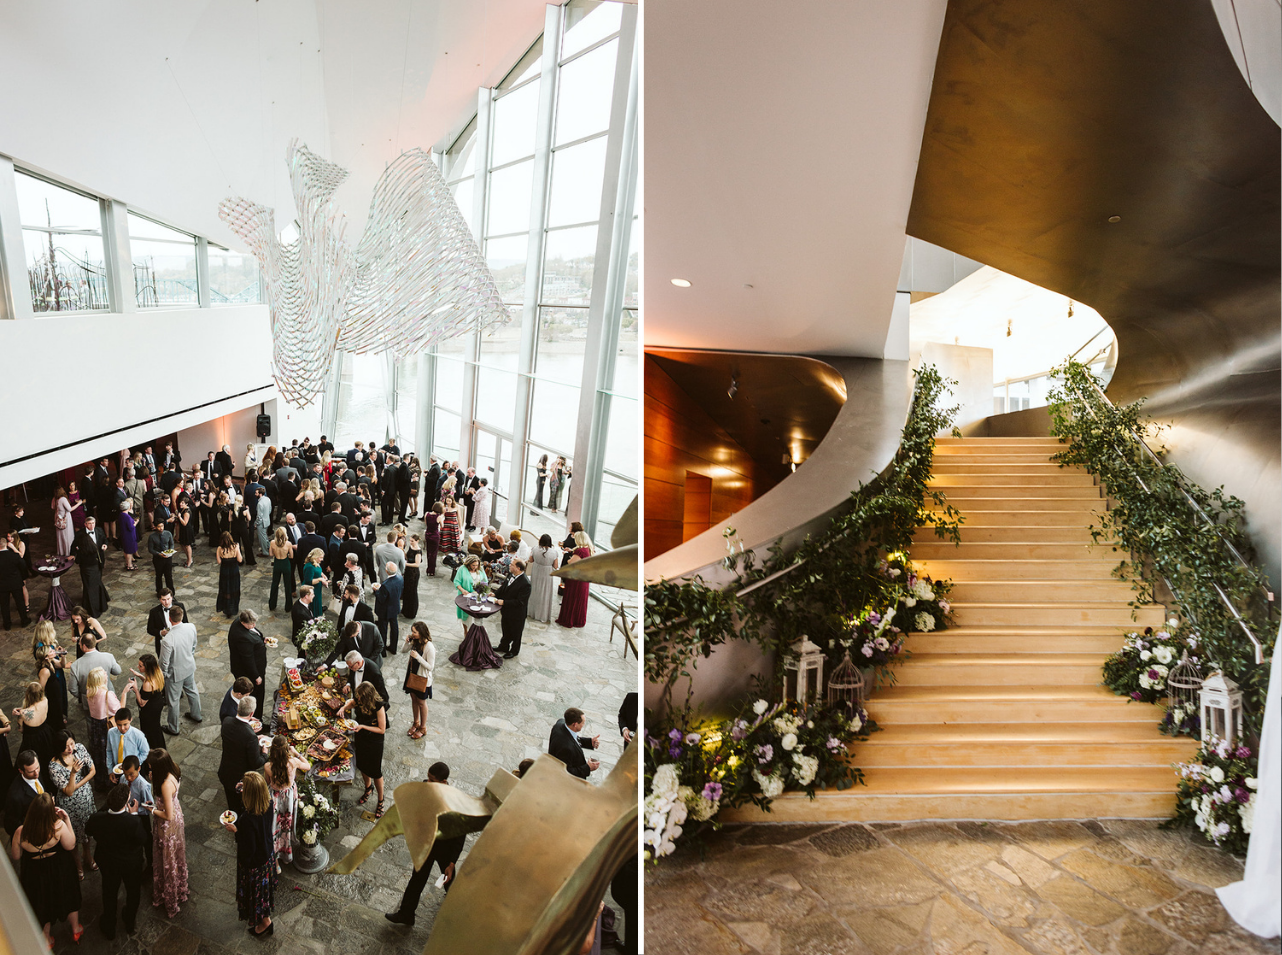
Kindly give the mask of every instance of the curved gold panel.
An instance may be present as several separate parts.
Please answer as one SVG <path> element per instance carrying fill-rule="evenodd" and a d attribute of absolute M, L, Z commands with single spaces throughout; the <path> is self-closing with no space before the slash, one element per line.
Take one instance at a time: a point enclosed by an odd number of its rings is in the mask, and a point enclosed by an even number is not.
<path fill-rule="evenodd" d="M 1070 4 L 1023 0 L 951 0 L 941 40 L 908 228 L 911 234 L 1086 303 L 1098 310 L 1118 333 L 1120 361 L 1108 392 L 1116 402 L 1148 397 L 1153 414 L 1173 424 L 1173 458 L 1200 484 L 1225 486 L 1247 500 L 1255 540 L 1275 578 L 1278 569 L 1280 344 L 1280 132 L 1241 78 L 1208 0 L 1079 0 Z"/>

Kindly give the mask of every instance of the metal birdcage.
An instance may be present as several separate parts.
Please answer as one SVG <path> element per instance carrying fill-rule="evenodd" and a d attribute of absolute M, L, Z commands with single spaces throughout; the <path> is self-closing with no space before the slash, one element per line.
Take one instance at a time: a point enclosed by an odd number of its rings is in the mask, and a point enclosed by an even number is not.
<path fill-rule="evenodd" d="M 848 649 L 846 649 L 842 660 L 830 675 L 827 690 L 827 702 L 832 708 L 843 707 L 850 716 L 861 709 L 864 697 L 865 682 L 861 672 L 853 663 Z"/>
<path fill-rule="evenodd" d="M 1200 704 L 1200 693 L 1204 678 L 1199 668 L 1189 660 L 1188 651 L 1185 650 L 1176 666 L 1170 672 L 1167 680 L 1168 702 L 1167 713 L 1174 713 L 1177 707 L 1181 710 L 1176 716 L 1177 722 L 1186 716 L 1197 712 Z"/>

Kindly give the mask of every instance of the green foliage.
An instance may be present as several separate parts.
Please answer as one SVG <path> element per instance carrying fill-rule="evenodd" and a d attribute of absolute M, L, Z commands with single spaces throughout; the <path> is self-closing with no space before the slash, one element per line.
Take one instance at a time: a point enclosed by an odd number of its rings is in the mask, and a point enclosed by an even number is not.
<path fill-rule="evenodd" d="M 677 678 L 688 675 L 697 656 L 708 656 L 715 647 L 737 637 L 755 640 L 776 653 L 776 672 L 769 682 L 775 686 L 787 661 L 784 652 L 803 634 L 828 651 L 830 664 L 842 659 L 842 642 L 871 611 L 884 616 L 907 598 L 902 577 L 898 582 L 885 574 L 885 555 L 904 563 L 916 527 L 933 525 L 939 537 L 959 542 L 960 514 L 938 493 L 928 489 L 936 435 L 950 427 L 958 408 L 939 406 L 948 383 L 932 365 L 918 369 L 911 407 L 896 456 L 885 472 L 871 483 L 859 486 L 821 534 L 808 538 L 793 552 L 786 554 L 777 543 L 760 567 L 751 551 L 735 550 L 734 531 L 728 530 L 726 568 L 735 572 L 736 582 L 723 589 L 710 587 L 700 578 L 647 585 L 645 598 L 646 678 L 670 688 Z M 939 600 L 947 593 L 947 581 L 934 584 Z M 878 679 L 894 679 L 886 667 L 878 667 Z M 943 612 L 935 602 L 936 626 L 943 623 Z M 760 585 L 740 597 L 737 592 L 754 582 Z M 893 655 L 897 664 L 907 655 Z"/>
<path fill-rule="evenodd" d="M 1271 654 L 1276 628 L 1268 622 L 1262 594 L 1268 584 L 1260 570 L 1237 562 L 1226 542 L 1243 554 L 1252 553 L 1242 527 L 1244 502 L 1218 488 L 1208 491 L 1188 480 L 1174 464 L 1155 464 L 1144 452 L 1135 436 L 1151 441 L 1160 440 L 1160 427 L 1142 417 L 1142 401 L 1118 409 L 1103 399 L 1088 368 L 1074 361 L 1052 372 L 1060 383 L 1050 394 L 1051 433 L 1069 444 L 1056 458 L 1062 465 L 1080 465 L 1098 478 L 1112 501 L 1091 530 L 1095 541 L 1109 543 L 1126 553 L 1115 573 L 1134 584 L 1137 605 L 1153 599 L 1153 581 L 1164 577 L 1174 594 L 1182 617 L 1200 636 L 1203 658 L 1242 686 L 1248 724 L 1258 733 L 1267 687 L 1268 667 L 1255 666 L 1253 647 L 1216 590 L 1217 583 L 1263 645 L 1266 658 Z M 1206 521 L 1188 501 L 1186 493 L 1211 520 Z"/>

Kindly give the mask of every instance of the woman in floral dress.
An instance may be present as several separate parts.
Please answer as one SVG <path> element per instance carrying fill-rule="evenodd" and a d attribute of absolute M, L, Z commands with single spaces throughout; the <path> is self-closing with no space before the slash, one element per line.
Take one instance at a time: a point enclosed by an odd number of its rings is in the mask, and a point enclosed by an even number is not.
<path fill-rule="evenodd" d="M 152 771 L 152 787 L 155 805 L 151 815 L 153 831 L 153 907 L 164 907 L 168 918 L 178 915 L 180 904 L 188 900 L 188 869 L 186 858 L 184 818 L 179 800 L 180 770 L 166 750 L 153 748 L 149 755 Z"/>
<path fill-rule="evenodd" d="M 275 813 L 268 784 L 261 774 L 252 771 L 245 774 L 242 781 L 243 813 L 232 823 L 222 823 L 237 838 L 237 905 L 239 919 L 250 922 L 250 934 L 260 937 L 272 934 L 274 930 L 271 920 L 277 876 L 273 835 Z"/>
<path fill-rule="evenodd" d="M 268 762 L 264 769 L 264 774 L 270 787 L 275 808 L 273 840 L 276 858 L 275 867 L 278 874 L 282 865 L 292 861 L 292 841 L 297 803 L 296 770 L 307 772 L 311 765 L 296 752 L 285 735 L 279 734 L 273 738 Z"/>
<path fill-rule="evenodd" d="M 48 768 L 55 790 L 56 805 L 65 811 L 71 823 L 82 852 L 75 855 L 79 878 L 83 880 L 85 866 L 95 870 L 99 867 L 92 860 L 89 841 L 85 835 L 85 824 L 96 809 L 92 788 L 86 784 L 95 776 L 95 766 L 87 749 L 76 741 L 70 733 L 63 731 L 56 735 L 57 753 L 49 763 Z"/>
<path fill-rule="evenodd" d="M 455 553 L 461 549 L 461 539 L 458 512 L 452 491 L 445 494 L 443 504 L 444 516 L 441 522 L 440 539 L 440 550 L 444 553 Z"/>

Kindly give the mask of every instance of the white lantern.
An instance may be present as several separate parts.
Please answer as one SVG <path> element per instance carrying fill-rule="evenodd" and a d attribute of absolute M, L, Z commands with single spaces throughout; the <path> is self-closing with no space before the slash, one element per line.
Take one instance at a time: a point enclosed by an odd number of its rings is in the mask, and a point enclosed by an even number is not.
<path fill-rule="evenodd" d="M 1242 693 L 1237 684 L 1223 675 L 1221 671 L 1215 671 L 1203 681 L 1200 692 L 1201 738 L 1204 743 L 1213 737 L 1226 740 L 1231 744 L 1241 741 L 1244 737 L 1243 728 Z"/>
<path fill-rule="evenodd" d="M 809 641 L 808 637 L 803 636 L 790 647 L 790 658 L 786 664 L 783 682 L 783 698 L 786 702 L 790 697 L 806 704 L 811 696 L 818 697 L 822 688 L 822 678 L 824 655 L 820 647 Z M 790 682 L 794 692 L 790 694 Z"/>

